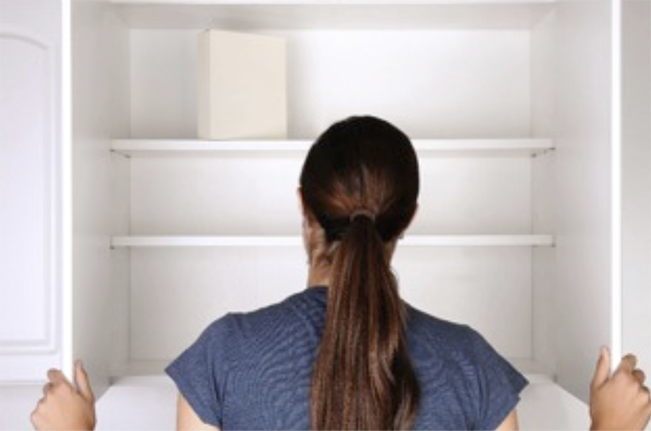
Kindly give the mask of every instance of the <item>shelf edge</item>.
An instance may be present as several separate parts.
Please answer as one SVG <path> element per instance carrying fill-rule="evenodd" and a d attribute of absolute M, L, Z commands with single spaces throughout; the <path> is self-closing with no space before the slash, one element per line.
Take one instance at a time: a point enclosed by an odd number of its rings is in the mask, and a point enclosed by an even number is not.
<path fill-rule="evenodd" d="M 304 246 L 300 236 L 114 236 L 111 240 L 111 248 L 132 247 L 293 247 Z M 534 246 L 549 247 L 554 245 L 554 235 L 409 235 L 402 240 L 401 244 L 408 247 L 530 247 Z"/>
<path fill-rule="evenodd" d="M 181 155 L 185 154 L 238 153 L 270 153 L 289 152 L 305 154 L 309 149 L 313 140 L 229 140 L 221 141 L 182 139 L 177 140 L 169 139 L 116 139 L 112 141 L 111 150 L 127 156 Z M 525 156 L 538 154 L 554 150 L 554 140 L 549 138 L 507 138 L 503 139 L 412 139 L 415 150 L 421 155 L 458 153 L 471 155 L 479 153 L 499 155 L 505 153 L 515 153 Z"/>

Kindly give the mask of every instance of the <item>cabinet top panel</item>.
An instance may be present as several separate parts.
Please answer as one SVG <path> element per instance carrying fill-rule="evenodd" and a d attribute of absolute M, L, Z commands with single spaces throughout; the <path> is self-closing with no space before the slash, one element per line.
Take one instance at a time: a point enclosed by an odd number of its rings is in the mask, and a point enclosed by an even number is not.
<path fill-rule="evenodd" d="M 444 29 L 448 28 L 525 29 L 531 28 L 554 8 L 554 0 L 524 1 L 520 0 L 494 1 L 488 0 L 462 1 L 413 1 L 407 4 L 394 1 L 314 2 L 293 0 L 276 2 L 262 1 L 244 3 L 240 2 L 212 0 L 175 1 L 169 0 L 112 0 L 114 7 L 130 28 L 149 29 L 192 29 L 215 28 L 244 31 L 261 30 L 346 29 Z"/>

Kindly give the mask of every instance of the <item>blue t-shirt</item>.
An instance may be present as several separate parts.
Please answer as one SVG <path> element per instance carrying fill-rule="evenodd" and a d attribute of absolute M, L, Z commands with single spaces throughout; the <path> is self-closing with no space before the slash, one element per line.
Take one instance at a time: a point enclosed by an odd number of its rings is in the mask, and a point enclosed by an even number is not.
<path fill-rule="evenodd" d="M 202 420 L 223 430 L 234 429 L 310 429 L 309 400 L 311 375 L 326 317 L 327 288 L 315 287 L 294 295 L 279 303 L 250 313 L 228 315 L 212 323 L 191 346 L 166 369 L 187 401 Z M 527 385 L 527 380 L 507 362 L 476 332 L 469 327 L 443 321 L 407 305 L 407 345 L 420 387 L 421 395 L 415 428 L 451 430 L 464 429 L 495 429 L 517 405 L 520 391 Z"/>

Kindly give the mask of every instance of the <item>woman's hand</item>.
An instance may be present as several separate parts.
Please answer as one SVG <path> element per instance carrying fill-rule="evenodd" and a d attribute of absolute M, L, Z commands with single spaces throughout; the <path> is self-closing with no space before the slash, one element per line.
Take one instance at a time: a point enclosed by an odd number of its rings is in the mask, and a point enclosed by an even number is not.
<path fill-rule="evenodd" d="M 84 431 L 93 430 L 96 424 L 95 407 L 95 399 L 86 373 L 80 361 L 75 366 L 74 385 L 70 383 L 60 370 L 50 369 L 47 374 L 49 382 L 43 388 L 44 396 L 39 401 L 31 416 L 32 425 L 38 430 L 71 430 Z"/>
<path fill-rule="evenodd" d="M 649 421 L 651 414 L 651 400 L 648 387 L 644 386 L 645 376 L 644 372 L 636 368 L 637 360 L 635 356 L 631 354 L 625 356 L 621 361 L 618 367 L 611 375 L 610 371 L 611 361 L 609 349 L 603 348 L 600 355 L 591 385 L 590 408 L 590 414 L 592 422 L 591 430 L 643 430 Z"/>

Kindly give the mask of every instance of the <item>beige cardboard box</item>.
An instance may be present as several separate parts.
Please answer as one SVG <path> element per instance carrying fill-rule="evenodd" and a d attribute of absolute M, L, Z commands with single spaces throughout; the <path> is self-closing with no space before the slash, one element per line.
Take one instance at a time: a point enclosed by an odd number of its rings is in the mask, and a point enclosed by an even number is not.
<path fill-rule="evenodd" d="M 202 139 L 281 139 L 287 137 L 286 43 L 282 38 L 264 35 L 240 33 L 216 30 L 206 30 L 199 34 L 198 56 L 199 60 L 198 99 L 199 103 L 198 136 Z"/>

